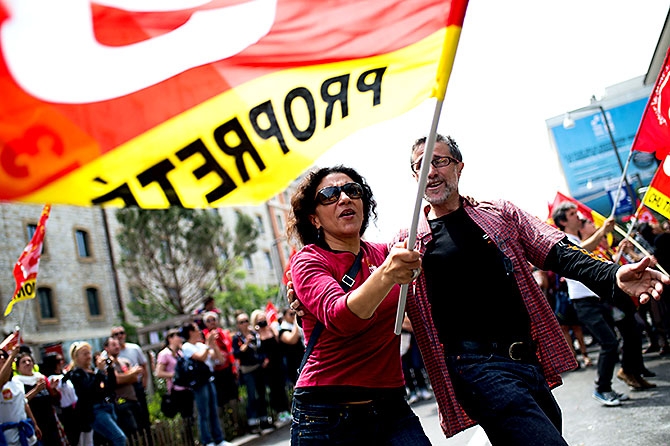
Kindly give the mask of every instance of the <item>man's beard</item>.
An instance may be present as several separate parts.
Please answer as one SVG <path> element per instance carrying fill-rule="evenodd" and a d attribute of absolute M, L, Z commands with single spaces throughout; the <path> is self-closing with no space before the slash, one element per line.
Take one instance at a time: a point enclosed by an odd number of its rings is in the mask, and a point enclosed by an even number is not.
<path fill-rule="evenodd" d="M 452 184 L 445 183 L 445 188 L 442 194 L 438 196 L 432 195 L 431 197 L 424 193 L 424 197 L 428 203 L 434 206 L 437 205 L 441 205 L 447 202 L 452 195 L 457 191 L 457 187 Z"/>

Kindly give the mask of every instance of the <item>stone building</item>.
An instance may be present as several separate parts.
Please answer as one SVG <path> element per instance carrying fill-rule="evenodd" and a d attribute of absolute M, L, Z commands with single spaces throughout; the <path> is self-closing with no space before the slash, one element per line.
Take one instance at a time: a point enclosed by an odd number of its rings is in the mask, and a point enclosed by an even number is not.
<path fill-rule="evenodd" d="M 31 346 L 38 358 L 46 351 L 61 351 L 67 354 L 71 342 L 85 340 L 92 344 L 94 349 L 100 348 L 102 340 L 109 335 L 111 327 L 123 321 L 139 324 L 126 307 L 131 298 L 128 279 L 116 265 L 120 258 L 120 249 L 114 237 L 120 229 L 114 209 L 108 208 L 53 205 L 47 228 L 37 281 L 37 295 L 35 299 L 16 303 L 12 312 L 2 320 L 2 331 L 9 334 L 17 324 L 21 326 L 24 342 Z M 290 252 L 283 233 L 288 216 L 287 193 L 282 193 L 262 205 L 219 209 L 228 230 L 234 230 L 237 213 L 241 212 L 251 216 L 259 227 L 258 251 L 244 261 L 245 282 L 253 283 L 263 287 L 280 283 Z M 42 206 L 1 203 L 0 208 L 0 276 L 0 301 L 3 311 L 14 292 L 15 284 L 12 272 L 17 259 L 31 238 L 41 214 Z"/>

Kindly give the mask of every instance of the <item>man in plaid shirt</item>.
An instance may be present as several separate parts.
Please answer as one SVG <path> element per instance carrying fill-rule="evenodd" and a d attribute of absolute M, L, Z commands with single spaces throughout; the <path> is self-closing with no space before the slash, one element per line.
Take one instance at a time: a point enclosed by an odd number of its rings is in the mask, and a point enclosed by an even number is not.
<path fill-rule="evenodd" d="M 478 203 L 459 195 L 458 184 L 463 167 L 461 152 L 453 139 L 438 135 L 424 196 L 428 203 L 417 230 L 417 247 L 423 256 L 423 272 L 410 290 L 407 307 L 438 404 L 442 429 L 448 438 L 478 422 L 484 429 L 493 445 L 567 445 L 561 434 L 561 412 L 550 390 L 561 384 L 560 373 L 576 368 L 575 358 L 546 299 L 533 278 L 531 265 L 582 281 L 601 296 L 616 299 L 627 294 L 646 302 L 650 297 L 658 299 L 664 284 L 670 284 L 670 278 L 648 268 L 649 259 L 622 267 L 596 259 L 567 240 L 564 234 L 505 200 Z M 412 169 L 418 177 L 425 147 L 425 138 L 420 138 L 412 147 Z M 407 232 L 402 230 L 398 239 L 405 239 Z"/>

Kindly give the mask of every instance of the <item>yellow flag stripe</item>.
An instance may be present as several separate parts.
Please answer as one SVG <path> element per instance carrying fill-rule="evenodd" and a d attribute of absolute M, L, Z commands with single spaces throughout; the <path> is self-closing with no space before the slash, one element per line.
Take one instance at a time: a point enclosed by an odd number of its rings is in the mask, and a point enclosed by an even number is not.
<path fill-rule="evenodd" d="M 461 27 L 454 26 L 439 31 L 417 43 L 392 53 L 363 59 L 282 71 L 257 79 L 209 100 L 156 127 L 61 179 L 22 199 L 31 202 L 56 202 L 78 205 L 113 205 L 136 204 L 146 208 L 163 208 L 176 204 L 191 208 L 260 203 L 282 190 L 333 144 L 351 133 L 409 110 L 431 96 L 443 98 Z M 440 57 L 443 48 L 448 52 Z"/>

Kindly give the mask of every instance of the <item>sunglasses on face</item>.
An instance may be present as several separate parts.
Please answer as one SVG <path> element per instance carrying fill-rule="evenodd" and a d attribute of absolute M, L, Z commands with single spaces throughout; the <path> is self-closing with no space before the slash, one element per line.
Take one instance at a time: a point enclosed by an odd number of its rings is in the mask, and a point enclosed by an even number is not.
<path fill-rule="evenodd" d="M 340 186 L 330 186 L 322 189 L 317 192 L 316 199 L 320 205 L 329 205 L 337 202 L 343 192 L 351 199 L 360 199 L 363 195 L 363 189 L 361 185 L 355 182 L 351 182 Z"/>
<path fill-rule="evenodd" d="M 440 168 L 449 166 L 451 164 L 457 164 L 461 161 L 449 156 L 434 156 L 431 161 L 432 166 L 436 168 Z M 418 173 L 420 171 L 422 163 L 422 158 L 411 164 L 411 168 L 414 173 Z"/>
<path fill-rule="evenodd" d="M 125 331 L 120 331 L 112 333 L 112 336 L 115 337 L 120 336 L 125 334 Z"/>

